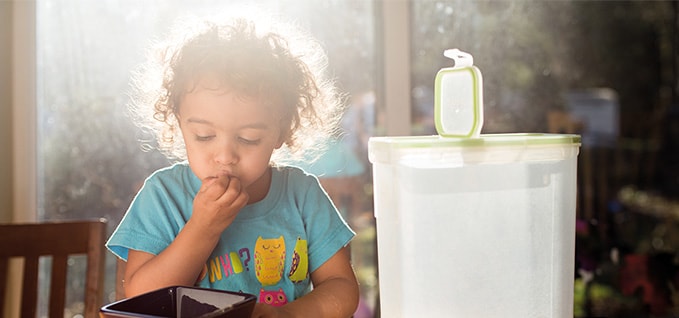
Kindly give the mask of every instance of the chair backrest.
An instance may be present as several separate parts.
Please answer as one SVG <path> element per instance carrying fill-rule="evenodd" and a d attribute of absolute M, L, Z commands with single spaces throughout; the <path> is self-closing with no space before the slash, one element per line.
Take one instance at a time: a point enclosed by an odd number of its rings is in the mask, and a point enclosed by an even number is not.
<path fill-rule="evenodd" d="M 87 256 L 87 262 L 85 286 L 85 317 L 97 317 L 102 304 L 105 255 L 106 219 L 97 220 L 52 222 L 39 223 L 0 224 L 0 315 L 4 312 L 8 271 L 8 262 L 10 258 L 18 257 L 24 259 L 20 313 L 20 317 L 35 317 L 37 312 L 39 265 L 40 256 L 51 256 L 52 260 L 48 310 L 49 316 L 62 318 L 64 314 L 68 264 L 69 256 L 83 254 Z"/>

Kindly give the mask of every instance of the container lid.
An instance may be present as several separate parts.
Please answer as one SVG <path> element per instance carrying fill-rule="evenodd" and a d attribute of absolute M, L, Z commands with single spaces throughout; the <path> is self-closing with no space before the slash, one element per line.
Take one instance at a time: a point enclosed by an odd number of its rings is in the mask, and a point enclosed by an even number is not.
<path fill-rule="evenodd" d="M 559 134 L 537 133 L 503 133 L 499 134 L 483 134 L 476 138 L 446 138 L 434 135 L 430 136 L 407 136 L 385 137 L 370 137 L 368 146 L 372 148 L 379 147 L 408 148 L 432 148 L 443 147 L 441 148 L 453 147 L 457 148 L 464 147 L 486 147 L 509 146 L 534 146 L 541 145 L 580 146 L 581 140 L 581 136 L 576 134 Z"/>
<path fill-rule="evenodd" d="M 434 135 L 428 136 L 370 137 L 368 146 L 370 163 L 386 162 L 387 163 L 402 159 L 405 156 L 415 155 L 419 159 L 423 156 L 429 158 L 443 158 L 447 155 L 457 153 L 468 153 L 473 152 L 484 153 L 506 149 L 511 152 L 530 149 L 552 149 L 556 151 L 538 155 L 538 159 L 542 160 L 548 157 L 576 155 L 581 142 L 581 135 L 571 134 L 516 133 L 508 134 L 483 134 L 476 138 L 451 138 Z"/>
<path fill-rule="evenodd" d="M 482 76 L 480 71 L 473 63 L 473 57 L 469 54 L 456 49 L 444 50 L 444 55 L 454 60 L 454 66 L 441 69 L 437 74 L 435 80 L 435 126 L 439 135 L 446 137 L 479 138 L 483 123 L 483 97 Z"/>

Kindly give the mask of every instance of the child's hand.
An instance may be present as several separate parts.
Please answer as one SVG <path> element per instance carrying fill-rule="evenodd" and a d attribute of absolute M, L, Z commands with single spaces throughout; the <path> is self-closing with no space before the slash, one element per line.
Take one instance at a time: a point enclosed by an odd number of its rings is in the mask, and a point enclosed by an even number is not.
<path fill-rule="evenodd" d="M 219 234 L 231 224 L 241 209 L 247 204 L 249 196 L 242 187 L 239 178 L 223 175 L 218 177 L 209 177 L 204 179 L 201 187 L 193 201 L 193 213 L 191 220 L 195 221 L 206 230 L 214 234 Z"/>

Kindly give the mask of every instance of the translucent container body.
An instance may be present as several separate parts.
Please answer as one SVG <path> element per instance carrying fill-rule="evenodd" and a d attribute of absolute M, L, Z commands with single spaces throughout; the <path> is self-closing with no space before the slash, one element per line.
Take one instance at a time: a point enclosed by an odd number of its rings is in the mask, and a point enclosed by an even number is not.
<path fill-rule="evenodd" d="M 580 137 L 576 135 L 524 134 L 496 134 L 470 139 L 433 136 L 413 137 L 372 137 L 369 143 L 369 156 L 373 166 L 375 214 L 377 226 L 380 299 L 382 317 L 541 317 L 573 317 L 576 181 L 576 171 Z"/>

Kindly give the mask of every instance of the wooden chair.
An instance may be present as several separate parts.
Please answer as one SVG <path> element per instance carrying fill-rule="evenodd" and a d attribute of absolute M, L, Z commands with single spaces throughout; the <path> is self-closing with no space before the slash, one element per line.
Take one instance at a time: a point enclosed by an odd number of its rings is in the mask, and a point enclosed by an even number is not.
<path fill-rule="evenodd" d="M 68 258 L 73 255 L 85 254 L 87 258 L 87 263 L 85 287 L 85 317 L 98 317 L 103 298 L 103 281 L 105 270 L 105 257 L 106 219 L 94 220 L 12 224 L 0 224 L 0 316 L 5 310 L 5 303 L 8 278 L 8 264 L 10 258 L 18 257 L 24 259 L 20 312 L 20 317 L 36 317 L 38 290 L 46 287 L 38 287 L 39 260 L 41 256 L 52 256 L 52 261 L 48 312 L 50 317 L 64 317 L 65 300 L 67 281 Z"/>

